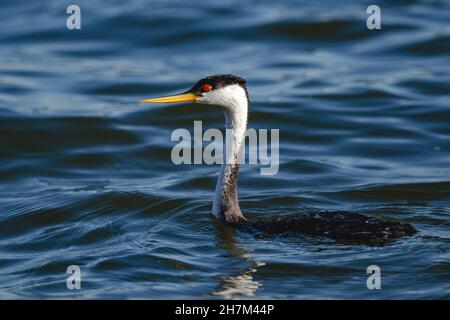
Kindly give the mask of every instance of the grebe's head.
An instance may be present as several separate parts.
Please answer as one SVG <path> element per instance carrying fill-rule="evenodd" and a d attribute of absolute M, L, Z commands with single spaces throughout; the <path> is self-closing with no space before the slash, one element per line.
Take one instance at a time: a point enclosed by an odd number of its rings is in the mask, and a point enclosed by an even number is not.
<path fill-rule="evenodd" d="M 181 94 L 143 100 L 140 102 L 149 103 L 166 103 L 189 102 L 195 102 L 204 104 L 215 105 L 230 109 L 234 109 L 243 106 L 247 107 L 248 103 L 248 93 L 246 85 L 246 80 L 240 77 L 229 74 L 224 75 L 215 75 L 206 77 L 200 80 L 189 90 Z"/>

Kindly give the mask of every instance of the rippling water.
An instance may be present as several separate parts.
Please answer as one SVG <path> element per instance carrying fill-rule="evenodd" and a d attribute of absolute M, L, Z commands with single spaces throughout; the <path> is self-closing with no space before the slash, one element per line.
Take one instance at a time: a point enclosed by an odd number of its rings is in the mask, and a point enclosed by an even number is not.
<path fill-rule="evenodd" d="M 308 1 L 130 1 L 80 1 L 83 29 L 70 32 L 66 27 L 66 1 L 1 1 L 0 11 L 0 298 L 298 298 L 450 298 L 450 46 L 449 1 L 381 1 L 382 30 L 373 31 L 366 29 L 366 9 L 371 1 L 326 1 L 316 5 Z M 172 130 L 182 127 L 193 130 L 193 121 L 203 119 L 205 127 L 223 127 L 222 113 L 199 105 L 163 107 L 139 105 L 138 99 L 185 90 L 206 74 L 235 73 L 248 79 L 251 103 L 250 128 L 280 128 L 280 172 L 274 176 L 260 176 L 258 166 L 242 166 L 239 187 L 242 209 L 249 217 L 291 214 L 311 209 L 346 210 L 412 223 L 419 234 L 382 246 L 351 245 L 304 235 L 261 236 L 238 231 L 217 222 L 209 213 L 218 167 L 203 165 L 174 165 L 170 160 Z M 66 267 L 75 264 L 82 268 L 82 290 L 66 289 Z M 368 290 L 366 268 L 375 263 L 382 271 L 382 290 Z"/>

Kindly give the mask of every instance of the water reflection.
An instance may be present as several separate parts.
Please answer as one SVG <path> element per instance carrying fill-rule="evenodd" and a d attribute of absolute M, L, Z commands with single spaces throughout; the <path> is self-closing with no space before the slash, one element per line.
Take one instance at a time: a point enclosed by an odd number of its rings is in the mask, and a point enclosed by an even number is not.
<path fill-rule="evenodd" d="M 218 289 L 211 293 L 212 295 L 219 296 L 228 299 L 238 297 L 250 297 L 254 296 L 256 292 L 262 285 L 261 283 L 253 279 L 253 274 L 257 271 L 258 267 L 266 265 L 265 263 L 256 261 L 245 255 L 251 251 L 238 246 L 236 239 L 236 229 L 229 226 L 225 225 L 212 216 L 212 222 L 215 231 L 218 237 L 217 247 L 222 250 L 223 249 L 230 253 L 230 257 L 242 259 L 252 266 L 233 275 L 222 276 L 219 281 Z"/>
<path fill-rule="evenodd" d="M 219 286 L 219 290 L 214 292 L 213 291 L 213 295 L 221 296 L 228 299 L 238 296 L 244 296 L 249 297 L 254 296 L 256 292 L 262 285 L 260 282 L 254 280 L 252 274 L 258 270 L 256 268 L 252 268 L 242 273 L 237 275 L 231 276 L 224 276 L 221 280 Z"/>

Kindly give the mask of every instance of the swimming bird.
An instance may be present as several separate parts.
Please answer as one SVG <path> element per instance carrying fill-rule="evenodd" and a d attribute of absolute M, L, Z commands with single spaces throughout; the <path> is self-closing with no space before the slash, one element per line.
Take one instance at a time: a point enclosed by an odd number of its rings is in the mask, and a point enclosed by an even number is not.
<path fill-rule="evenodd" d="M 190 89 L 185 92 L 178 94 L 141 100 L 144 103 L 174 103 L 187 102 L 218 106 L 223 110 L 225 117 L 225 127 L 231 130 L 232 134 L 227 136 L 225 152 L 224 161 L 221 167 L 216 185 L 213 201 L 212 212 L 218 218 L 230 224 L 253 228 L 269 233 L 279 233 L 289 231 L 302 231 L 314 234 L 324 235 L 336 239 L 389 238 L 412 234 L 417 231 L 410 224 L 393 221 L 388 221 L 375 217 L 371 217 L 361 214 L 341 211 L 337 212 L 317 211 L 299 215 L 289 215 L 258 219 L 250 221 L 243 215 L 239 205 L 237 189 L 237 182 L 239 167 L 239 162 L 243 151 L 247 126 L 249 109 L 249 95 L 245 78 L 229 74 L 220 74 L 206 77 L 200 80 Z"/>

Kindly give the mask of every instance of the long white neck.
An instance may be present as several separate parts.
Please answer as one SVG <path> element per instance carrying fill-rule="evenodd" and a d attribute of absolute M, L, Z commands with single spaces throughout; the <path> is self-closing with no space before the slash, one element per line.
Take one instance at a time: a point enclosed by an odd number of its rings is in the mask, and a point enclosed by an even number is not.
<path fill-rule="evenodd" d="M 241 211 L 239 206 L 237 188 L 237 179 L 239 168 L 239 162 L 241 158 L 245 140 L 245 135 L 247 126 L 248 108 L 248 99 L 243 89 L 244 94 L 230 101 L 224 112 L 225 114 L 227 132 L 226 137 L 226 142 L 224 148 L 224 163 L 222 164 L 216 186 L 213 204 L 213 213 L 218 217 L 230 223 L 236 223 L 241 220 L 246 220 Z"/>

